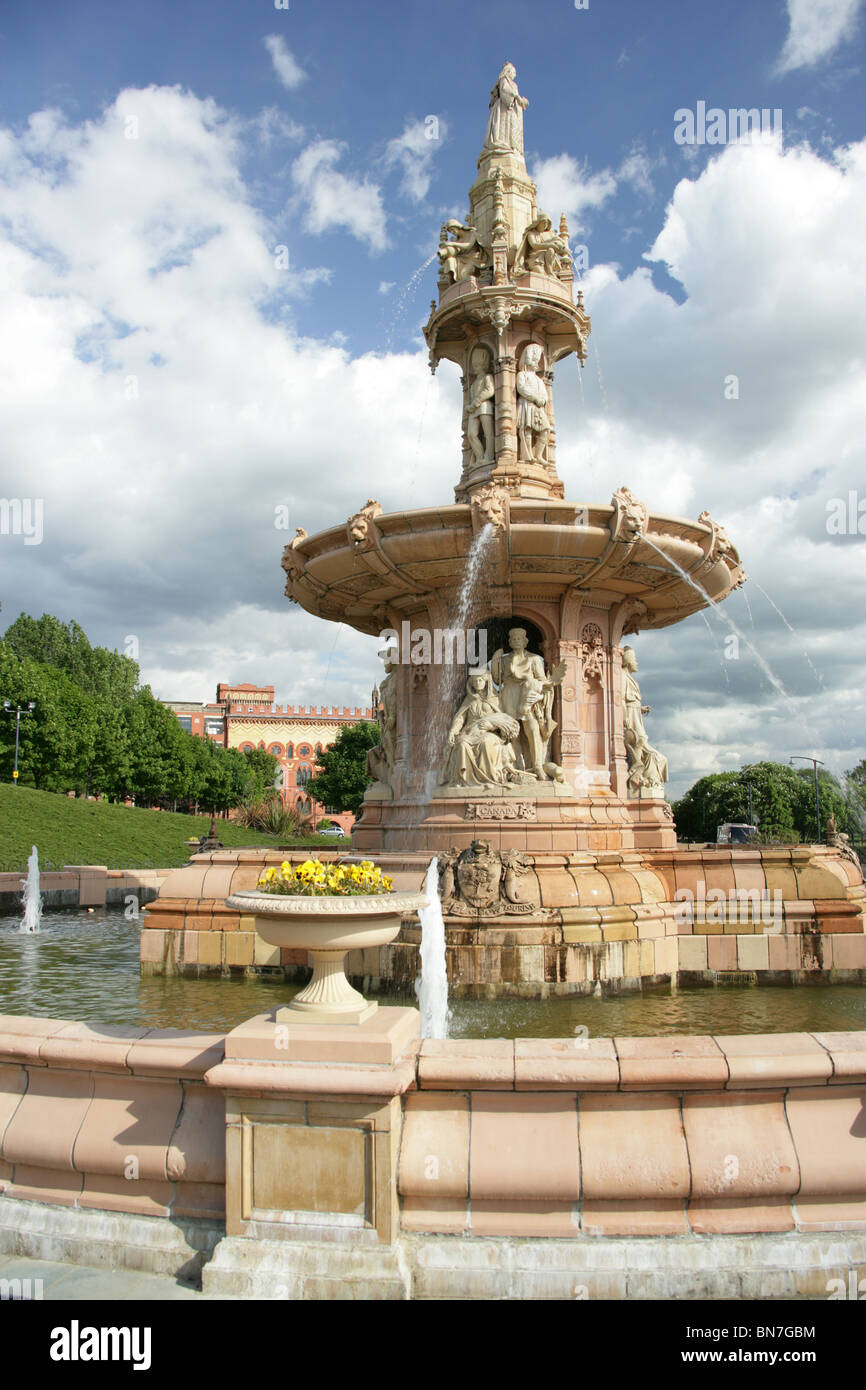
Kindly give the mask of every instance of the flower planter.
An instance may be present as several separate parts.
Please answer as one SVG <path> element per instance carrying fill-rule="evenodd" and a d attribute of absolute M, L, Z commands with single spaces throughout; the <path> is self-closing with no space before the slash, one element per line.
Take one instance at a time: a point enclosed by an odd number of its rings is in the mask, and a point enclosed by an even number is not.
<path fill-rule="evenodd" d="M 256 931 L 263 940 L 274 946 L 308 950 L 314 974 L 303 990 L 288 1005 L 278 1010 L 277 1017 L 282 1022 L 334 1024 L 361 1024 L 371 1017 L 379 1007 L 376 1001 L 368 1001 L 349 984 L 344 972 L 345 952 L 389 944 L 399 933 L 402 915 L 428 905 L 424 894 L 388 893 L 353 896 L 276 895 L 254 890 L 240 890 L 226 900 L 227 906 L 254 918 Z"/>

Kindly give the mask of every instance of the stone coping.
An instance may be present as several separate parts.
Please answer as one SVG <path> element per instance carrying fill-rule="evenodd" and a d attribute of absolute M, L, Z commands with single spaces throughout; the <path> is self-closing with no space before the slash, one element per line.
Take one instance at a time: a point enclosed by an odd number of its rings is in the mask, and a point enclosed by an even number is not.
<path fill-rule="evenodd" d="M 273 1013 L 258 1016 L 226 1034 L 105 1026 L 27 1016 L 0 1015 L 0 1066 L 33 1066 L 203 1080 L 209 1085 L 228 1089 L 320 1091 L 348 1094 L 397 1094 L 407 1090 L 604 1091 L 722 1091 L 848 1085 L 866 1082 L 866 1031 L 771 1034 L 550 1039 L 426 1040 L 417 1045 L 417 1010 L 382 1007 L 367 1026 L 345 1028 L 292 1025 L 277 1038 Z"/>
<path fill-rule="evenodd" d="M 307 895 L 272 894 L 251 889 L 237 891 L 226 899 L 226 905 L 242 912 L 254 911 L 262 915 L 296 917 L 359 917 L 406 914 L 428 906 L 428 898 L 422 894 L 392 893 L 353 895 Z"/>

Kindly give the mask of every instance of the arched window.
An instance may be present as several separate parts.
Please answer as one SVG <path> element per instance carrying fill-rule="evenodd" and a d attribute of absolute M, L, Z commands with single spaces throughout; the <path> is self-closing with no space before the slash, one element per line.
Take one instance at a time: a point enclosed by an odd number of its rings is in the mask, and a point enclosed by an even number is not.
<path fill-rule="evenodd" d="M 306 758 L 310 756 L 311 752 L 311 747 L 305 744 L 298 747 L 298 756 L 302 758 Z"/>
<path fill-rule="evenodd" d="M 282 745 L 278 743 L 275 743 L 269 746 L 268 751 L 272 756 L 281 757 L 283 750 Z"/>
<path fill-rule="evenodd" d="M 254 745 L 248 742 L 240 744 L 240 751 L 243 753 L 251 752 L 254 749 Z"/>
<path fill-rule="evenodd" d="M 294 758 L 294 747 L 292 743 L 288 743 L 286 746 L 286 758 L 290 760 Z"/>
<path fill-rule="evenodd" d="M 312 775 L 311 767 L 307 764 L 301 764 L 297 770 L 297 785 L 300 787 L 305 787 L 309 781 Z"/>

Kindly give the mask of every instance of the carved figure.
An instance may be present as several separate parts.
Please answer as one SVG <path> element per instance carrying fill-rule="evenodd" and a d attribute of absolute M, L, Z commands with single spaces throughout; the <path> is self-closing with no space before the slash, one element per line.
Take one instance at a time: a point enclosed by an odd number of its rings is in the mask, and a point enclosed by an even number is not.
<path fill-rule="evenodd" d="M 470 365 L 473 375 L 467 393 L 467 438 L 476 463 L 493 462 L 494 432 L 494 407 L 493 400 L 495 392 L 493 375 L 490 370 L 491 360 L 489 349 L 484 346 L 477 346 L 470 355 Z"/>
<path fill-rule="evenodd" d="M 497 82 L 490 94 L 490 111 L 482 149 L 515 153 L 522 156 L 524 151 L 523 136 L 523 113 L 530 103 L 519 94 L 516 81 L 516 68 L 508 61 L 501 70 Z"/>
<path fill-rule="evenodd" d="M 521 369 L 518 373 L 516 383 L 518 400 L 517 421 L 520 458 L 526 462 L 547 463 L 546 453 L 550 424 L 548 414 L 548 394 L 546 385 L 538 370 L 543 354 L 542 346 L 530 343 L 524 350 L 521 359 Z"/>
<path fill-rule="evenodd" d="M 551 718 L 555 686 L 563 680 L 567 668 L 563 662 L 546 674 L 542 657 L 527 651 L 528 641 L 526 631 L 520 627 L 509 630 L 509 653 L 499 648 L 491 660 L 491 674 L 497 686 L 502 710 L 520 723 L 519 735 L 512 741 L 517 769 L 528 772 L 539 781 L 551 780 L 547 769 L 549 743 L 557 722 Z"/>
<path fill-rule="evenodd" d="M 470 223 L 462 223 L 456 219 L 449 219 L 442 227 L 440 244 L 438 248 L 441 278 L 448 283 L 461 283 L 488 265 L 489 252 L 478 239 L 477 229 Z"/>
<path fill-rule="evenodd" d="M 526 230 L 514 261 L 513 273 L 541 272 L 551 276 L 558 276 L 562 270 L 572 269 L 567 237 L 554 231 L 551 220 L 545 213 L 541 212 Z"/>
<path fill-rule="evenodd" d="M 347 534 L 356 549 L 366 550 L 372 548 L 375 544 L 375 530 L 371 528 L 371 522 L 382 513 L 381 503 L 371 498 L 360 511 L 348 519 L 347 526 Z"/>
<path fill-rule="evenodd" d="M 397 669 L 393 661 L 386 659 L 384 664 L 386 673 L 379 692 L 379 699 L 382 711 L 380 718 L 380 743 L 368 750 L 366 757 L 366 772 L 378 782 L 390 786 L 393 774 L 396 744 L 397 706 Z"/>
<path fill-rule="evenodd" d="M 460 917 L 495 917 L 536 912 L 539 906 L 520 881 L 534 865 L 530 856 L 514 850 L 496 852 L 488 841 L 476 840 L 463 852 L 453 848 L 438 854 L 439 890 L 444 914 Z"/>
<path fill-rule="evenodd" d="M 496 532 L 505 532 L 507 528 L 507 509 L 509 494 L 504 487 L 493 484 L 489 484 L 473 493 L 471 500 L 473 512 L 477 514 L 481 527 L 489 523 Z"/>
<path fill-rule="evenodd" d="M 634 674 L 638 668 L 635 653 L 630 646 L 622 648 L 623 682 L 623 709 L 624 737 L 629 771 L 628 778 L 629 788 L 635 795 L 640 791 L 652 795 L 663 796 L 663 785 L 668 779 L 668 760 L 650 745 L 643 721 L 643 715 L 651 712 L 650 707 L 642 705 L 640 688 Z"/>
<path fill-rule="evenodd" d="M 499 700 L 493 690 L 490 672 L 483 670 L 469 673 L 466 686 L 466 697 L 455 715 L 448 737 L 450 751 L 444 777 L 444 784 L 454 786 L 479 785 L 505 785 L 511 781 L 515 765 L 514 741 L 520 733 L 518 721 L 502 712 Z"/>

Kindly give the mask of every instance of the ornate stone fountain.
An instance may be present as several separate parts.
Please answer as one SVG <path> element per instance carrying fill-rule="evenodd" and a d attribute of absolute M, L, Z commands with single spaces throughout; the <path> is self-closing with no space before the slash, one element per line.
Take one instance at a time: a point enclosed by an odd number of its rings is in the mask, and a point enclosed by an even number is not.
<path fill-rule="evenodd" d="M 670 806 L 664 796 L 668 760 L 650 742 L 629 634 L 666 627 L 726 598 L 746 577 L 726 530 L 704 512 L 694 521 L 654 513 L 624 485 L 604 504 L 567 500 L 556 468 L 554 365 L 573 352 L 583 364 L 591 325 L 575 282 L 564 216 L 557 231 L 539 204 L 523 155 L 523 99 L 509 64 L 496 84 L 466 219 L 442 226 L 438 294 L 425 329 L 432 371 L 444 360 L 458 367 L 463 385 L 462 458 L 453 504 L 387 513 L 371 498 L 343 525 L 312 536 L 301 529 L 283 554 L 287 596 L 311 613 L 380 637 L 387 667 L 381 690 L 381 742 L 367 764 L 372 780 L 354 834 L 353 849 L 383 864 L 401 888 L 419 890 L 431 855 L 438 856 L 453 989 L 476 993 L 576 991 L 737 972 L 802 975 L 828 969 L 818 942 L 826 932 L 863 931 L 860 872 L 833 847 L 699 852 L 678 847 Z M 370 983 L 408 985 L 416 973 L 418 929 L 406 923 L 397 942 L 355 962 Z M 734 920 L 683 919 L 681 896 L 711 881 L 738 909 Z M 772 953 L 763 902 L 742 921 L 739 891 L 777 894 L 782 905 Z M 186 870 L 175 897 L 194 895 L 192 870 Z"/>

